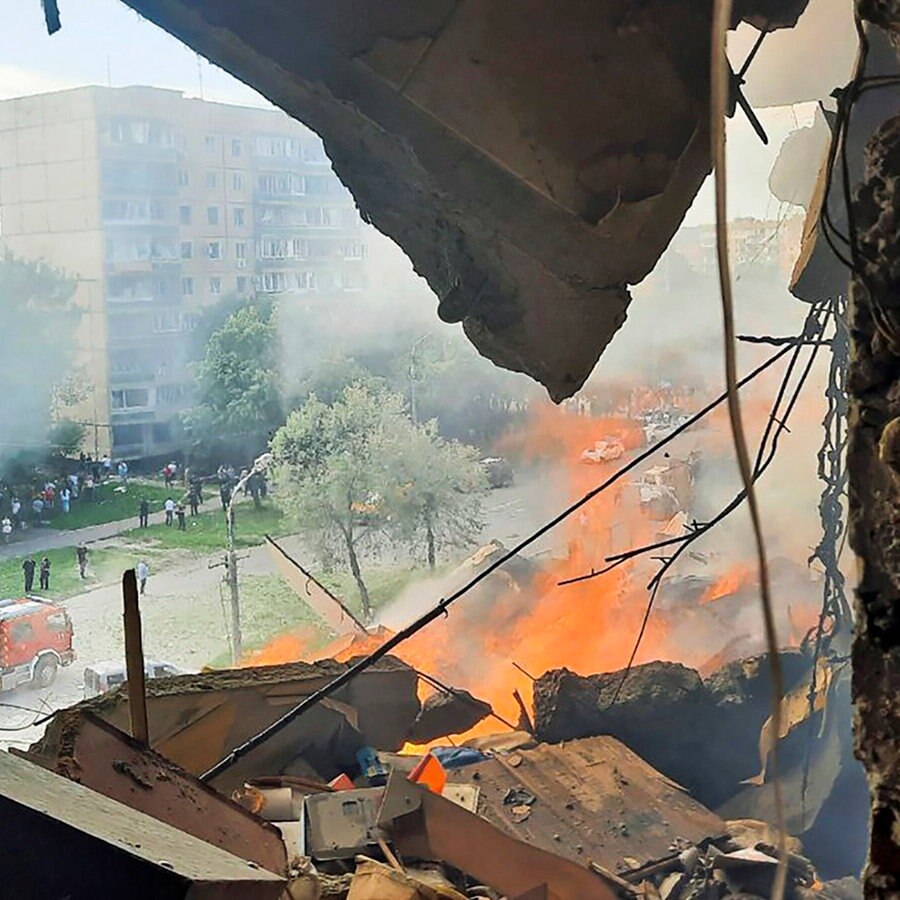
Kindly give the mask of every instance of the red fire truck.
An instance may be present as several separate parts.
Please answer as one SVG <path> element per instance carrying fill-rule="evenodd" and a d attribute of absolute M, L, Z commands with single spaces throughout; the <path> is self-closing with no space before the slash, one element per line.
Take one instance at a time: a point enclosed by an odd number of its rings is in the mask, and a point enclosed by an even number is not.
<path fill-rule="evenodd" d="M 59 666 L 67 666 L 74 661 L 72 621 L 65 609 L 54 603 L 30 597 L 0 600 L 0 691 L 7 691 L 27 682 L 38 688 L 47 688 L 55 680 Z"/>

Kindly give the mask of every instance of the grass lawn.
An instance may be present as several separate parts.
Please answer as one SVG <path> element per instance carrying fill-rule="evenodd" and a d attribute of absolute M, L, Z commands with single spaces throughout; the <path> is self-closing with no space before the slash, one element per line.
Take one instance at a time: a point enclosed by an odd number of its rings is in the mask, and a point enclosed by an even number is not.
<path fill-rule="evenodd" d="M 301 600 L 278 575 L 248 575 L 241 577 L 240 584 L 243 635 L 245 653 L 258 650 L 279 634 L 300 631 L 308 633 L 310 649 L 316 650 L 328 643 L 333 636 L 307 604 Z M 391 569 L 370 569 L 364 573 L 372 601 L 376 609 L 393 600 L 407 584 L 429 573 L 423 570 Z M 317 578 L 359 616 L 360 612 L 358 593 L 351 575 L 340 573 L 317 574 Z M 230 665 L 230 656 L 226 653 L 213 658 L 208 665 L 215 667 L 226 667 Z"/>
<path fill-rule="evenodd" d="M 148 482 L 132 481 L 127 484 L 123 492 L 118 481 L 110 481 L 94 489 L 94 499 L 91 503 L 85 499 L 83 494 L 71 504 L 71 511 L 67 516 L 62 513 L 58 503 L 52 522 L 54 528 L 69 530 L 132 518 L 137 518 L 139 505 L 142 498 L 147 498 L 153 512 L 160 510 L 164 501 L 171 493 L 176 500 L 182 492 L 179 488 L 173 488 L 174 493 L 161 484 Z"/>
<path fill-rule="evenodd" d="M 134 565 L 134 555 L 118 549 L 97 549 L 90 552 L 87 579 L 80 579 L 74 546 L 33 554 L 39 567 L 41 558 L 46 555 L 51 560 L 51 591 L 44 593 L 39 590 L 39 576 L 36 571 L 33 592 L 39 595 L 61 600 L 82 592 L 92 586 L 119 578 L 123 570 Z M 23 556 L 0 562 L 0 598 L 20 597 L 24 590 L 24 578 L 22 570 Z"/>
<path fill-rule="evenodd" d="M 174 526 L 154 525 L 144 529 L 136 528 L 124 533 L 123 537 L 131 543 L 142 544 L 165 549 L 179 549 L 198 552 L 213 552 L 224 549 L 226 542 L 226 531 L 223 513 L 217 497 L 205 504 L 208 510 L 193 518 L 188 514 L 186 531 L 177 530 L 177 518 Z M 269 502 L 257 509 L 249 502 L 242 502 L 235 506 L 235 543 L 237 547 L 249 547 L 261 544 L 266 534 L 270 534 L 274 537 L 285 533 L 281 511 Z"/>

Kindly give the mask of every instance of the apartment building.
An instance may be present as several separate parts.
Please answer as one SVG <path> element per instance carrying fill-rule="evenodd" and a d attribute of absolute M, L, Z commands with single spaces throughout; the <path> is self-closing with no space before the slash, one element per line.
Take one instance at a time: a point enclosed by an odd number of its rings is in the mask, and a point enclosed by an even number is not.
<path fill-rule="evenodd" d="M 177 416 L 193 403 L 193 387 L 186 354 L 200 308 L 227 295 L 278 294 L 279 303 L 339 307 L 345 294 L 365 288 L 363 227 L 352 198 L 333 173 L 318 136 L 279 111 L 233 106 L 186 98 L 180 92 L 149 87 L 85 87 L 0 102 L 0 240 L 17 256 L 44 259 L 77 278 L 76 299 L 84 312 L 77 336 L 81 364 L 91 386 L 90 398 L 66 415 L 89 424 L 88 451 L 111 452 L 115 458 L 160 457 L 177 448 Z"/>

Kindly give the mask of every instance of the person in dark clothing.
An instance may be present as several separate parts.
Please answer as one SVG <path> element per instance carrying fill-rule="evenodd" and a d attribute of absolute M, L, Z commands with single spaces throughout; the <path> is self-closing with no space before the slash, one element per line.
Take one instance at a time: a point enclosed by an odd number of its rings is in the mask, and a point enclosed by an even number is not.
<path fill-rule="evenodd" d="M 40 578 L 40 588 L 43 592 L 49 590 L 50 586 L 50 580 L 51 562 L 47 556 L 46 556 L 41 559 L 39 576 Z"/>
<path fill-rule="evenodd" d="M 227 510 L 231 497 L 231 491 L 227 482 L 220 485 L 220 498 L 223 510 Z"/>
<path fill-rule="evenodd" d="M 88 560 L 88 548 L 83 544 L 79 544 L 76 549 L 76 553 L 79 569 L 81 579 L 86 579 L 86 571 Z"/>
<path fill-rule="evenodd" d="M 145 497 L 140 500 L 139 513 L 139 527 L 144 528 L 148 527 L 149 521 L 149 504 Z"/>
<path fill-rule="evenodd" d="M 178 530 L 185 531 L 186 529 L 185 508 L 183 503 L 179 502 L 176 508 L 176 513 L 178 525 L 177 526 Z"/>
<path fill-rule="evenodd" d="M 198 511 L 200 500 L 196 486 L 195 484 L 191 486 L 188 498 L 191 516 L 194 517 L 198 515 Z"/>
<path fill-rule="evenodd" d="M 28 557 L 30 558 L 25 559 L 22 565 L 22 569 L 24 574 L 24 591 L 26 595 L 32 592 L 36 565 L 35 559 Z"/>

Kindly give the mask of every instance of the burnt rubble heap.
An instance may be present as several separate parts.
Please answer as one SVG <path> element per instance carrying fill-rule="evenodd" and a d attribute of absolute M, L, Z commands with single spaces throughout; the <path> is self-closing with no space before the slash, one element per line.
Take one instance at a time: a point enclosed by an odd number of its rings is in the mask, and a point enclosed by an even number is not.
<path fill-rule="evenodd" d="M 619 673 L 581 678 L 561 669 L 535 682 L 536 735 L 518 731 L 472 738 L 457 746 L 439 741 L 426 752 L 407 743 L 418 729 L 465 728 L 487 706 L 463 691 L 444 690 L 445 700 L 419 701 L 414 670 L 388 656 L 347 687 L 206 783 L 202 774 L 216 761 L 347 667 L 334 661 L 210 672 L 148 682 L 147 701 L 151 750 L 126 735 L 130 699 L 125 686 L 55 714 L 44 737 L 26 753 L 0 754 L 0 832 L 16 851 L 4 869 L 50 897 L 62 892 L 74 899 L 97 896 L 96 872 L 110 871 L 109 884 L 152 884 L 152 898 L 235 896 L 250 898 L 380 900 L 655 898 L 678 900 L 769 897 L 775 869 L 775 829 L 760 817 L 722 812 L 740 792 L 736 783 L 718 813 L 699 801 L 705 788 L 725 796 L 727 783 L 754 771 L 753 759 L 710 761 L 696 735 L 715 741 L 725 714 L 751 745 L 757 745 L 770 698 L 764 659 L 750 659 L 727 667 L 704 681 L 686 667 L 657 662 L 635 670 L 612 715 L 605 701 Z M 790 839 L 788 897 L 851 900 L 862 896 L 853 878 L 824 883 L 799 839 Z M 78 849 L 84 873 L 34 864 L 36 859 Z M 808 686 L 808 662 L 797 653 L 784 657 L 798 690 Z M 15 836 L 22 816 L 34 823 L 26 843 Z M 690 793 L 668 772 L 679 761 L 681 779 L 698 787 Z M 690 751 L 680 737 L 687 732 L 695 743 Z"/>

